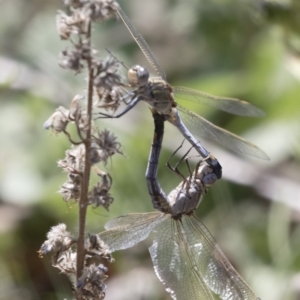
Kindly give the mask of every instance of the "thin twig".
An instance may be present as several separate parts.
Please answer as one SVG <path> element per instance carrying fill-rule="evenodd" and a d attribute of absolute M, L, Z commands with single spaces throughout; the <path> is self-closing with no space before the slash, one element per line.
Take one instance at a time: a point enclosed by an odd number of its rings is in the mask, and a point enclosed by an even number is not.
<path fill-rule="evenodd" d="M 61 131 L 67 136 L 67 137 L 71 144 L 75 145 L 79 145 L 83 143 L 82 142 L 78 142 L 74 141 L 69 133 L 68 133 L 65 129 Z"/>

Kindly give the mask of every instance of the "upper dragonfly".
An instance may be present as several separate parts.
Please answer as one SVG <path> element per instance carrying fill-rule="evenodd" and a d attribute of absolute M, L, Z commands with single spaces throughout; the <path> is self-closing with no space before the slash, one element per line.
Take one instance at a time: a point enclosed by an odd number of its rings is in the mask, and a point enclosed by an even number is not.
<path fill-rule="evenodd" d="M 263 116 L 264 112 L 248 102 L 232 98 L 228 98 L 215 96 L 191 89 L 183 87 L 172 87 L 166 80 L 166 75 L 147 43 L 121 8 L 118 8 L 118 14 L 147 59 L 158 75 L 157 77 L 150 77 L 147 69 L 137 64 L 128 70 L 128 79 L 133 90 L 124 96 L 124 100 L 128 101 L 127 107 L 120 113 L 111 117 L 117 118 L 123 115 L 137 104 L 141 100 L 146 102 L 160 113 L 166 115 L 166 120 L 175 125 L 187 140 L 194 146 L 197 151 L 207 162 L 213 169 L 217 177 L 220 178 L 222 174 L 222 167 L 214 157 L 194 138 L 193 134 L 214 140 L 235 152 L 263 159 L 269 159 L 266 153 L 250 142 L 211 123 L 205 119 L 181 106 L 175 101 L 174 97 L 185 99 L 217 108 L 230 113 L 243 116 Z"/>
<path fill-rule="evenodd" d="M 233 267 L 208 230 L 197 218 L 193 213 L 201 201 L 209 186 L 213 184 L 217 179 L 212 169 L 205 163 L 198 163 L 195 170 L 189 177 L 184 179 L 173 191 L 167 195 L 162 190 L 157 179 L 157 168 L 163 134 L 164 118 L 161 114 L 154 113 L 155 125 L 155 133 L 153 141 L 146 174 L 149 190 L 154 206 L 160 212 L 130 214 L 120 217 L 109 222 L 105 225 L 106 230 L 98 235 L 109 247 L 112 252 L 123 249 L 129 248 L 146 239 L 152 231 L 155 231 L 154 241 L 149 250 L 156 274 L 160 281 L 164 284 L 166 289 L 171 295 L 173 299 L 182 300 L 186 299 L 193 300 L 211 300 L 215 299 L 230 300 L 260 300 Z"/>

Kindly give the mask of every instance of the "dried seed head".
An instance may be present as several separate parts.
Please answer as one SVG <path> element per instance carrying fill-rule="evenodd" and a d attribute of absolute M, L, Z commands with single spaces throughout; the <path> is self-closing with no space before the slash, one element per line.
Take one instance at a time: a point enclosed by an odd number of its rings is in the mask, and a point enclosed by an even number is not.
<path fill-rule="evenodd" d="M 115 154 L 116 153 L 123 154 L 120 148 L 122 148 L 121 147 L 120 143 L 116 141 L 117 139 L 114 134 L 105 129 L 101 132 L 97 131 L 95 135 L 94 137 L 93 135 L 93 149 L 96 149 L 97 153 L 97 155 L 96 156 L 94 150 L 92 151 L 91 162 L 93 163 L 97 162 L 102 161 L 106 164 L 109 157 Z"/>
<path fill-rule="evenodd" d="M 69 69 L 73 70 L 79 73 L 84 66 L 82 62 L 81 61 L 82 55 L 81 51 L 77 49 L 72 49 L 74 50 L 65 50 L 61 52 L 59 62 L 60 67 L 64 68 L 65 69 Z"/>
<path fill-rule="evenodd" d="M 69 112 L 67 109 L 61 106 L 48 118 L 48 119 L 43 125 L 44 128 L 47 129 L 51 128 L 51 129 L 57 133 L 59 133 L 65 130 L 66 127 L 69 122 L 68 118 Z"/>
<path fill-rule="evenodd" d="M 84 297 L 84 299 L 104 299 L 105 296 L 106 286 L 104 283 L 105 279 L 106 281 L 107 276 L 105 273 L 107 272 L 107 268 L 103 265 L 102 264 L 96 265 L 97 264 L 93 264 L 88 267 L 88 268 L 84 270 L 82 276 L 78 279 L 77 284 L 77 288 L 81 290 L 81 292 Z"/>
<path fill-rule="evenodd" d="M 119 6 L 116 1 L 112 0 L 89 0 L 91 1 L 86 1 L 86 3 L 83 8 L 85 12 L 86 15 L 94 21 L 104 21 L 109 19 L 113 17 L 117 18 L 117 10 Z"/>
<path fill-rule="evenodd" d="M 94 66 L 95 72 L 95 76 L 94 85 L 98 98 L 96 102 L 94 102 L 94 107 L 100 108 L 104 108 L 107 110 L 111 110 L 115 111 L 119 107 L 122 96 L 122 90 L 121 88 L 122 84 L 121 80 L 121 76 L 118 72 L 119 66 L 119 62 L 115 59 L 110 57 L 103 61 L 97 61 Z"/>
<path fill-rule="evenodd" d="M 66 157 L 62 160 L 58 161 L 58 166 L 62 168 L 66 172 L 68 173 L 68 179 L 59 189 L 58 193 L 62 195 L 64 201 L 68 201 L 72 199 L 76 201 L 80 198 L 81 182 L 81 176 L 84 168 L 85 154 L 85 146 L 82 144 L 78 146 L 74 146 L 70 149 L 66 151 Z"/>
<path fill-rule="evenodd" d="M 80 100 L 81 102 L 84 98 L 84 96 L 78 94 L 76 95 L 75 95 L 71 102 L 70 107 L 69 116 L 69 120 L 73 121 L 78 120 L 79 120 L 81 113 L 81 109 Z"/>
<path fill-rule="evenodd" d="M 90 256 L 98 256 L 99 258 L 103 258 L 109 261 L 109 262 L 113 262 L 114 260 L 112 257 L 111 253 L 108 246 L 105 243 L 105 242 L 100 239 L 99 235 L 95 234 L 89 234 L 88 238 L 86 241 L 85 249 Z"/>
<path fill-rule="evenodd" d="M 73 173 L 76 175 L 80 175 L 82 172 L 84 168 L 85 156 L 85 145 L 81 144 L 77 146 L 72 146 L 72 148 L 67 150 L 65 153 L 66 155 L 64 159 L 58 161 L 58 166 L 68 173 Z"/>
<path fill-rule="evenodd" d="M 61 11 L 58 11 L 58 13 L 56 17 L 56 22 L 57 30 L 62 40 L 63 39 L 69 39 L 70 35 L 73 34 L 84 34 L 86 31 L 86 27 L 87 19 L 85 15 L 86 14 L 83 14 L 81 10 L 77 10 L 73 9 L 72 11 L 72 15 L 70 16 Z"/>
<path fill-rule="evenodd" d="M 63 273 L 72 274 L 76 274 L 76 253 L 70 248 L 76 243 L 76 239 L 66 230 L 66 224 L 59 224 L 58 226 L 53 226 L 47 234 L 47 240 L 43 244 L 38 252 L 40 257 L 47 254 L 52 253 L 51 261 L 53 266 L 59 268 Z"/>
<path fill-rule="evenodd" d="M 75 95 L 75 96 L 72 101 L 70 106 L 70 110 L 66 109 L 65 107 L 61 106 L 58 108 L 56 110 L 43 125 L 45 129 L 49 129 L 50 128 L 56 132 L 58 133 L 64 131 L 65 131 L 66 127 L 68 123 L 76 120 L 79 124 L 83 123 L 83 120 L 84 114 L 81 110 L 81 107 L 79 101 L 83 99 L 83 96 L 79 95 Z"/>
<path fill-rule="evenodd" d="M 119 86 L 121 83 L 121 78 L 120 74 L 118 74 L 119 63 L 116 59 L 109 57 L 108 58 L 102 61 L 95 61 L 94 66 L 93 66 L 95 71 L 94 86 L 98 88 L 105 88 L 109 90 L 114 86 Z"/>
<path fill-rule="evenodd" d="M 95 164 L 101 161 L 102 157 L 100 155 L 101 153 L 99 149 L 97 144 L 92 142 L 91 147 L 89 150 L 89 154 L 90 162 L 93 164 Z"/>
<path fill-rule="evenodd" d="M 76 265 L 77 253 L 73 251 L 70 249 L 68 249 L 68 250 L 61 253 L 58 254 L 60 255 L 54 256 L 52 258 L 52 265 L 57 268 L 63 273 L 70 275 L 75 275 L 76 273 Z"/>
<path fill-rule="evenodd" d="M 120 105 L 120 104 L 122 97 L 122 91 L 120 87 L 116 86 L 113 86 L 110 91 L 106 89 L 101 87 L 97 87 L 96 90 L 97 96 L 98 96 L 96 101 L 94 102 L 93 106 L 97 108 L 103 108 L 107 110 L 109 110 L 116 111 Z"/>
<path fill-rule="evenodd" d="M 88 202 L 90 205 L 94 205 L 94 209 L 100 206 L 102 206 L 108 211 L 109 206 L 113 203 L 114 199 L 113 198 L 110 194 L 109 191 L 111 187 L 112 183 L 112 180 L 109 174 L 104 173 L 106 172 L 102 172 L 97 174 L 101 177 L 101 180 L 96 183 L 96 184 L 90 192 L 88 196 Z"/>
<path fill-rule="evenodd" d="M 75 184 L 75 183 L 68 180 L 62 185 L 58 191 L 58 193 L 62 196 L 63 200 L 67 202 L 71 200 L 72 199 L 76 201 L 78 201 L 80 196 L 80 184 Z"/>
<path fill-rule="evenodd" d="M 69 249 L 76 241 L 77 240 L 73 237 L 71 235 L 66 229 L 66 225 L 64 224 L 60 224 L 56 226 L 53 226 L 47 234 L 47 239 L 42 245 L 39 251 L 39 255 L 41 256 L 46 255 L 50 253 L 56 254 L 56 255 Z"/>
<path fill-rule="evenodd" d="M 92 56 L 95 52 L 94 50 L 90 48 L 89 42 L 86 40 L 82 41 L 80 40 L 78 44 L 74 45 L 76 46 L 70 50 L 63 50 L 60 54 L 59 64 L 62 68 L 69 69 L 79 72 L 81 71 L 81 70 L 84 66 L 83 62 L 87 60 L 88 59 L 92 58 Z"/>

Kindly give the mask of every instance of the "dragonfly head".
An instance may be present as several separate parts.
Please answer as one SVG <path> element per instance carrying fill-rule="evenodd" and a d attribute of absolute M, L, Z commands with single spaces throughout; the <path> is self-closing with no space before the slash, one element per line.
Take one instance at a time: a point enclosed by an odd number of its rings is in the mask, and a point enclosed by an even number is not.
<path fill-rule="evenodd" d="M 142 86 L 147 84 L 149 77 L 149 73 L 147 69 L 139 65 L 135 65 L 128 70 L 128 78 L 131 84 L 135 86 L 137 85 Z"/>
<path fill-rule="evenodd" d="M 213 168 L 205 164 L 198 165 L 198 166 L 196 170 L 195 178 L 196 178 L 201 181 L 201 182 L 205 187 L 209 187 L 214 184 L 217 180 L 218 178 L 216 174 L 214 172 Z"/>

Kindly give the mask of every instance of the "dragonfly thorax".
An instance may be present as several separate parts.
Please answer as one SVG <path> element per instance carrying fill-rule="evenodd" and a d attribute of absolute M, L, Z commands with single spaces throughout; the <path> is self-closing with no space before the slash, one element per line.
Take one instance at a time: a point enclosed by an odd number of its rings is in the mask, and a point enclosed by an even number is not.
<path fill-rule="evenodd" d="M 150 77 L 147 85 L 141 87 L 138 92 L 142 97 L 142 99 L 155 109 L 161 114 L 170 115 L 172 108 L 176 107 L 176 103 L 173 94 L 172 87 L 165 81 L 158 77 Z"/>
<path fill-rule="evenodd" d="M 188 182 L 183 182 L 174 190 L 170 192 L 168 196 L 168 200 L 170 207 L 170 214 L 174 217 L 192 213 L 198 206 L 202 199 L 202 197 L 205 193 L 205 188 L 199 180 L 195 180 Z"/>
<path fill-rule="evenodd" d="M 149 77 L 149 73 L 147 69 L 139 65 L 135 65 L 129 69 L 127 75 L 128 75 L 128 79 L 131 85 L 134 86 L 142 86 L 147 84 Z"/>

